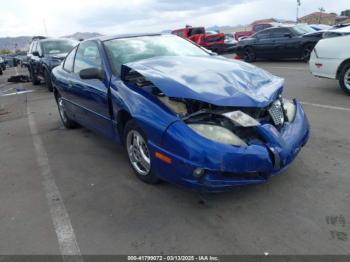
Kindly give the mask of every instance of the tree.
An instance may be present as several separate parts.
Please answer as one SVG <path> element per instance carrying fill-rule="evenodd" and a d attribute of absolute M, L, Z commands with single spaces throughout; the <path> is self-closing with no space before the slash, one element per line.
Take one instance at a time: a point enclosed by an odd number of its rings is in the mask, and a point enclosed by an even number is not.
<path fill-rule="evenodd" d="M 11 51 L 7 49 L 0 49 L 0 55 L 4 55 L 12 53 L 11 52 Z"/>
<path fill-rule="evenodd" d="M 349 16 L 350 18 L 350 9 L 346 9 L 348 10 L 345 10 L 341 12 L 341 16 Z"/>

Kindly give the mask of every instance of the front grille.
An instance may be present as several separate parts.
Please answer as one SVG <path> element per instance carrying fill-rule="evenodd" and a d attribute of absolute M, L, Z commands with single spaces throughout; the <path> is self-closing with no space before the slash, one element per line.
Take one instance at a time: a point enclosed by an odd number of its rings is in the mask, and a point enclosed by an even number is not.
<path fill-rule="evenodd" d="M 277 126 L 283 125 L 284 121 L 284 114 L 281 102 L 279 101 L 281 100 L 276 100 L 270 107 L 268 110 L 269 113 L 271 118 L 272 118 L 273 123 Z"/>

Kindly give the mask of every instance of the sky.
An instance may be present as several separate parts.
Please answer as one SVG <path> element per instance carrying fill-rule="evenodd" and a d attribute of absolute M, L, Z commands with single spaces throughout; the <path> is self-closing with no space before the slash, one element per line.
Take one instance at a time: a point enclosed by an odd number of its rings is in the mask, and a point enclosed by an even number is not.
<path fill-rule="evenodd" d="M 181 28 L 188 24 L 194 26 L 231 25 L 231 26 L 248 24 L 255 20 L 274 17 L 281 19 L 295 20 L 296 14 L 296 0 L 173 0 L 58 0 L 54 1 L 40 0 L 0 0 L 0 37 L 28 35 L 40 35 L 59 36 L 69 35 L 76 32 L 97 32 L 105 34 L 159 32 L 164 30 Z M 339 13 L 343 10 L 350 9 L 350 0 L 301 0 L 300 16 L 316 11 L 322 6 L 326 12 L 334 12 Z"/>

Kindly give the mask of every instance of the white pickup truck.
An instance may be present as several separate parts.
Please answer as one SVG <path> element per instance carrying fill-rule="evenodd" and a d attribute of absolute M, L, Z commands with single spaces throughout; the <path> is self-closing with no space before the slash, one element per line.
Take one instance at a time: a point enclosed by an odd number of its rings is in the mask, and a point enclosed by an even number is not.
<path fill-rule="evenodd" d="M 312 52 L 309 63 L 310 70 L 314 76 L 334 79 L 338 79 L 342 89 L 346 94 L 350 95 L 350 35 L 341 36 L 332 38 L 328 38 L 320 40 Z"/>

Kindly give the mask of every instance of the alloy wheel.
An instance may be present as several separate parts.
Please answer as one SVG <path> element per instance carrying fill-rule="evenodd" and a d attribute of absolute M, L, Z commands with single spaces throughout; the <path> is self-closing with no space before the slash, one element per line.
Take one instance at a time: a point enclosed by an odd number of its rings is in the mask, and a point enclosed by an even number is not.
<path fill-rule="evenodd" d="M 135 130 L 131 130 L 127 135 L 127 145 L 126 143 L 129 158 L 132 165 L 136 171 L 139 175 L 146 176 L 150 173 L 151 167 L 151 162 L 149 152 L 147 145 L 145 141 L 139 132 Z"/>
<path fill-rule="evenodd" d="M 346 72 L 344 76 L 344 84 L 347 89 L 350 90 L 350 67 Z"/>

